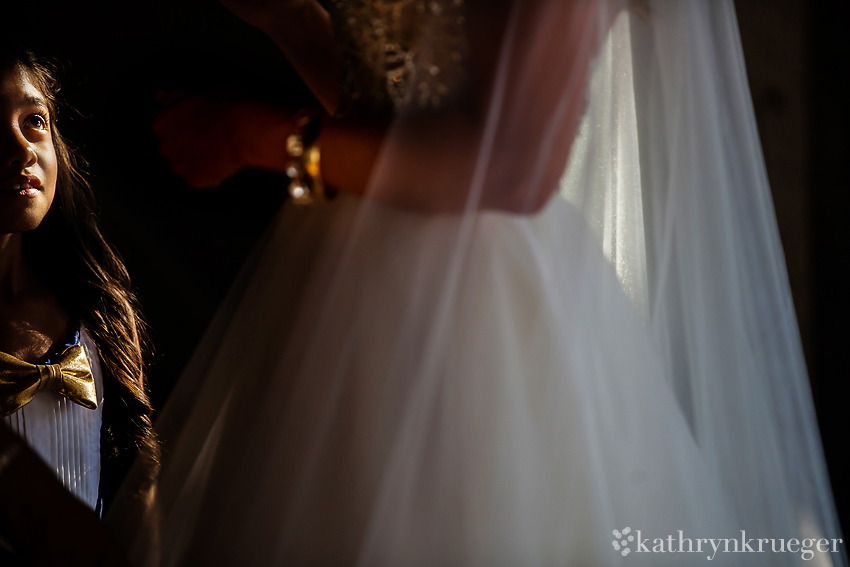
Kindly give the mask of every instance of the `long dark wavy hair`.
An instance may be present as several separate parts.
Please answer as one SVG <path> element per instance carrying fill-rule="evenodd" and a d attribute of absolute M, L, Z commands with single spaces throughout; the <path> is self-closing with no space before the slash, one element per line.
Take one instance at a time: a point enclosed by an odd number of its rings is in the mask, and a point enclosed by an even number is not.
<path fill-rule="evenodd" d="M 92 191 L 83 169 L 84 163 L 57 130 L 56 120 L 58 84 L 54 67 L 19 45 L 4 41 L 0 49 L 0 70 L 5 71 L 19 65 L 47 100 L 51 133 L 58 166 L 56 192 L 51 209 L 38 228 L 23 235 L 24 257 L 43 283 L 54 291 L 71 317 L 85 325 L 97 347 L 104 376 L 103 424 L 101 434 L 101 472 L 100 491 L 107 506 L 138 455 L 149 473 L 148 480 L 152 482 L 158 466 L 159 446 L 152 430 L 152 409 L 147 390 L 146 373 L 147 338 L 145 325 L 124 263 L 104 238 L 99 229 Z"/>

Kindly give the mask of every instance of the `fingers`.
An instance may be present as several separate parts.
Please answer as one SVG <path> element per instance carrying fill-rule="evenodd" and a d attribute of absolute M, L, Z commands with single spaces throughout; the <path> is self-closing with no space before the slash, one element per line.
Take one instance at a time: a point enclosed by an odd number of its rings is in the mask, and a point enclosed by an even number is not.
<path fill-rule="evenodd" d="M 221 109 L 217 109 L 215 103 L 200 95 L 189 95 L 184 92 L 172 91 L 158 94 L 158 98 L 165 103 L 171 103 L 153 120 L 152 129 L 160 140 L 159 153 L 167 159 L 173 172 L 184 180 L 192 189 L 203 189 L 215 187 L 239 171 L 239 166 L 235 163 L 226 124 L 223 124 Z"/>
<path fill-rule="evenodd" d="M 152 129 L 160 140 L 159 151 L 169 162 L 175 174 L 183 178 L 190 187 L 197 188 L 215 187 L 244 168 L 251 167 L 279 170 L 285 140 L 279 138 L 290 129 L 290 115 L 286 110 L 261 101 L 244 98 L 231 89 L 221 88 L 202 95 L 188 94 L 184 91 L 160 92 L 157 96 L 166 106 L 152 123 Z"/>

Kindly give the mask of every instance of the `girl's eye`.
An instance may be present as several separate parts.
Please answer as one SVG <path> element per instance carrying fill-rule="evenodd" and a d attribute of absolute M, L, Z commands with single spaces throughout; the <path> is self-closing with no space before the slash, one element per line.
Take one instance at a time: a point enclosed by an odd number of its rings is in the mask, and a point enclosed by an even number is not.
<path fill-rule="evenodd" d="M 43 116 L 39 114 L 33 114 L 27 118 L 26 123 L 29 126 L 39 130 L 47 130 L 48 124 L 47 119 Z"/>

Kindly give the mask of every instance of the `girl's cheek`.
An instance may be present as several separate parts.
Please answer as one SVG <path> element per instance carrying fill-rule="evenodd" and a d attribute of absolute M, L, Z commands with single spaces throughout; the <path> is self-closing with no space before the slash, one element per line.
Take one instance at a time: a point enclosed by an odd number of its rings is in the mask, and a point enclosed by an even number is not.
<path fill-rule="evenodd" d="M 55 192 L 58 173 L 58 168 L 56 154 L 51 141 L 48 148 L 43 152 L 39 159 L 43 175 L 42 184 L 45 190 L 50 192 L 51 198 Z"/>

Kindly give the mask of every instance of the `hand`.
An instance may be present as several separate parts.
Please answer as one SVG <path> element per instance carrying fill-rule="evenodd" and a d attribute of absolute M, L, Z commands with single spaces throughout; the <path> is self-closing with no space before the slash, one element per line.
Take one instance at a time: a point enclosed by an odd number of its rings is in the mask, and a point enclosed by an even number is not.
<path fill-rule="evenodd" d="M 281 169 L 279 162 L 284 159 L 284 150 L 279 140 L 290 129 L 290 115 L 282 109 L 263 102 L 240 98 L 230 91 L 220 90 L 204 95 L 191 95 L 181 98 L 163 110 L 153 123 L 153 129 L 160 139 L 160 153 L 168 159 L 173 171 L 194 189 L 213 188 L 242 170 L 250 167 Z M 162 95 L 160 99 L 166 99 L 169 95 Z"/>

